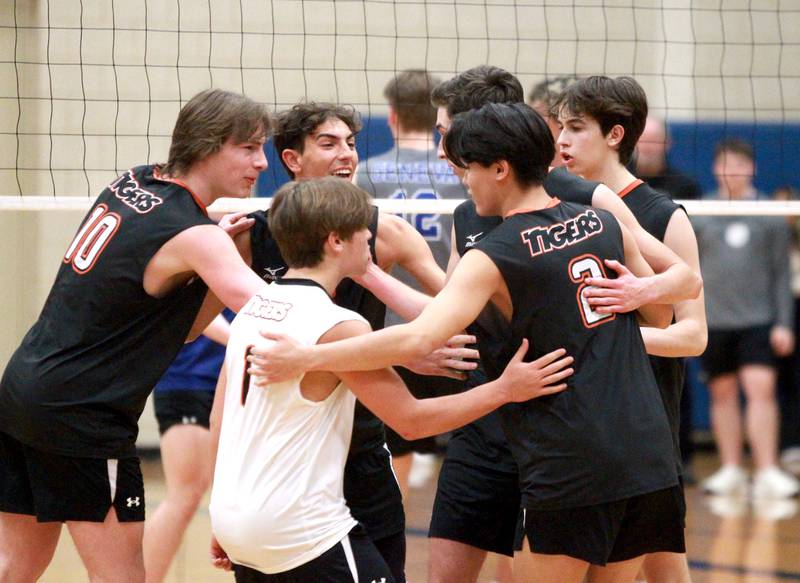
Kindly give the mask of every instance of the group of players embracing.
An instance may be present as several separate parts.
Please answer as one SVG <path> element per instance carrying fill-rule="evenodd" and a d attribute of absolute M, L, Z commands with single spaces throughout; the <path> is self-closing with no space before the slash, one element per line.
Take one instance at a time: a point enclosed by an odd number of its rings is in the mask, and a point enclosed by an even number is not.
<path fill-rule="evenodd" d="M 685 210 L 634 177 L 627 168 L 647 115 L 647 97 L 635 79 L 590 76 L 544 96 L 541 114 L 526 104 L 519 80 L 497 66 L 471 68 L 432 89 L 440 153 L 471 194 L 453 214 L 450 257 L 445 276 L 421 235 L 404 220 L 378 211 L 366 192 L 354 185 L 359 117 L 351 107 L 305 101 L 274 117 L 247 97 L 215 89 L 198 94 L 180 111 L 167 164 L 135 167 L 101 194 L 70 245 L 42 314 L 6 367 L 0 397 L 0 580 L 33 581 L 45 570 L 65 521 L 93 580 L 144 581 L 141 547 L 144 493 L 134 448 L 138 419 L 149 391 L 187 337 L 198 334 L 225 304 L 237 312 L 211 414 L 216 467 L 211 498 L 212 561 L 244 582 L 403 582 L 406 547 L 402 500 L 384 442 L 384 422 L 407 440 L 454 430 L 442 467 L 430 527 L 430 582 L 475 582 L 488 551 L 514 557 L 514 580 L 529 582 L 632 582 L 642 569 L 650 582 L 689 581 L 684 542 L 685 509 L 677 444 L 682 358 L 703 352 L 706 332 L 697 247 Z M 269 135 L 292 180 L 277 191 L 268 210 L 223 218 L 221 230 L 206 216 L 205 207 L 221 196 L 247 196 L 266 163 L 262 146 Z M 391 365 L 402 365 L 418 373 L 466 377 L 465 391 L 423 400 L 413 397 Z M 408 271 L 431 296 L 415 291 L 386 273 L 396 264 Z M 409 322 L 383 329 L 386 305 Z M 476 338 L 478 353 L 462 344 Z"/>

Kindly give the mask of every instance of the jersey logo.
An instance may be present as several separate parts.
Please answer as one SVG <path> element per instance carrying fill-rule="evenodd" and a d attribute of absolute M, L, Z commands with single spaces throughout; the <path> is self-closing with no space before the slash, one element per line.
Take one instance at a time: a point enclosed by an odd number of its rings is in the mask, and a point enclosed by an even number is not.
<path fill-rule="evenodd" d="M 136 496 L 138 497 L 129 497 L 126 499 L 127 503 L 127 507 L 130 508 L 134 506 L 139 507 L 140 505 L 140 497 Z"/>
<path fill-rule="evenodd" d="M 141 188 L 132 171 L 128 170 L 108 186 L 118 199 L 138 213 L 143 214 L 147 213 L 157 206 L 163 203 L 163 199 L 157 196 L 151 192 Z"/>
<path fill-rule="evenodd" d="M 278 279 L 278 274 L 287 268 L 284 266 L 280 266 L 278 267 L 268 267 L 264 268 L 265 273 L 262 277 L 263 279 L 273 281 Z"/>
<path fill-rule="evenodd" d="M 476 245 L 477 243 L 477 238 L 484 234 L 482 233 L 484 232 L 480 232 L 476 234 L 475 234 L 466 235 L 466 239 L 468 239 L 468 243 L 467 241 L 465 245 L 466 248 L 470 248 Z"/>
<path fill-rule="evenodd" d="M 256 294 L 246 306 L 243 311 L 246 315 L 261 319 L 277 321 L 279 322 L 284 320 L 293 306 L 291 303 L 282 302 L 271 300 Z"/>
<path fill-rule="evenodd" d="M 562 223 L 557 223 L 547 227 L 536 227 L 520 232 L 522 241 L 527 244 L 532 257 L 581 242 L 602 232 L 604 227 L 594 210 L 589 209 L 577 216 Z"/>

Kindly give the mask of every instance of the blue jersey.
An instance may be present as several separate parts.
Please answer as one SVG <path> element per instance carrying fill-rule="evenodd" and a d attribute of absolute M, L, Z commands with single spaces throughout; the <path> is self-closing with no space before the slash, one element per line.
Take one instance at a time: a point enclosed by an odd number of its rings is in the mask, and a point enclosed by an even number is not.
<path fill-rule="evenodd" d="M 215 390 L 218 378 L 225 354 L 226 347 L 202 335 L 182 348 L 173 362 L 155 386 L 155 392 L 161 392 L 179 390 L 202 390 L 211 392 Z M 232 320 L 234 313 L 227 309 L 222 313 L 228 321 Z"/>

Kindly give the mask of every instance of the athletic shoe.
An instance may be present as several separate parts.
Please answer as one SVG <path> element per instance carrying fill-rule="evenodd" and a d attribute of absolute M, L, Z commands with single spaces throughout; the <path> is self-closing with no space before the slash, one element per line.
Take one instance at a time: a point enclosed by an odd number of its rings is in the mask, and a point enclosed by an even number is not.
<path fill-rule="evenodd" d="M 753 515 L 757 518 L 769 521 L 776 521 L 789 519 L 795 516 L 798 510 L 798 502 L 794 499 L 774 499 L 763 498 L 763 499 L 753 499 Z"/>
<path fill-rule="evenodd" d="M 747 492 L 748 480 L 748 475 L 742 468 L 737 465 L 724 465 L 714 474 L 702 482 L 702 487 L 703 491 L 710 494 L 727 496 L 728 495 L 744 494 Z"/>
<path fill-rule="evenodd" d="M 780 462 L 782 467 L 796 476 L 800 476 L 800 446 L 794 446 L 784 450 L 781 455 Z"/>
<path fill-rule="evenodd" d="M 791 475 L 776 466 L 757 471 L 754 476 L 753 483 L 753 498 L 790 498 L 796 496 L 800 491 L 800 482 Z"/>
<path fill-rule="evenodd" d="M 705 498 L 709 510 L 715 515 L 724 518 L 740 518 L 746 515 L 748 508 L 748 499 L 743 496 L 726 496 L 710 495 Z"/>

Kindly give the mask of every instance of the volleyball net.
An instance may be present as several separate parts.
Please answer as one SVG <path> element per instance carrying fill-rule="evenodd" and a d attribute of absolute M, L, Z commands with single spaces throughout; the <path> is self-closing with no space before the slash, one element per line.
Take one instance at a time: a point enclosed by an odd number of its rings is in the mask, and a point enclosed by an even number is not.
<path fill-rule="evenodd" d="M 0 210 L 83 209 L 115 176 L 133 165 L 165 161 L 171 132 L 180 107 L 201 89 L 218 87 L 243 93 L 279 111 L 302 99 L 352 104 L 365 120 L 358 142 L 362 160 L 387 148 L 383 87 L 397 72 L 410 68 L 426 69 L 441 80 L 481 63 L 500 66 L 516 74 L 527 91 L 545 78 L 598 74 L 631 75 L 647 90 L 651 112 L 666 121 L 672 135 L 671 158 L 681 170 L 711 188 L 711 158 L 715 141 L 728 136 L 742 137 L 754 144 L 758 163 L 756 185 L 767 193 L 782 185 L 800 185 L 800 168 L 795 160 L 800 149 L 800 4 L 789 0 L 426 0 L 0 0 L 0 63 L 3 85 L 0 98 Z M 690 212 L 800 214 L 794 203 L 745 204 L 691 203 Z M 259 184 L 259 195 L 267 195 L 285 178 L 275 159 Z M 408 201 L 383 205 L 416 205 L 446 213 L 452 205 L 430 201 Z M 244 201 L 241 205 L 263 208 L 265 201 Z"/>

